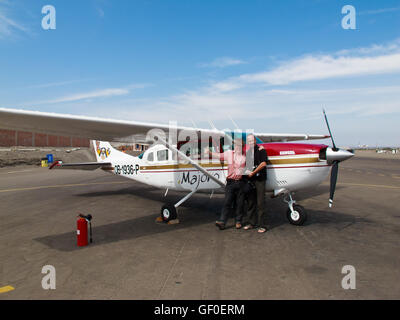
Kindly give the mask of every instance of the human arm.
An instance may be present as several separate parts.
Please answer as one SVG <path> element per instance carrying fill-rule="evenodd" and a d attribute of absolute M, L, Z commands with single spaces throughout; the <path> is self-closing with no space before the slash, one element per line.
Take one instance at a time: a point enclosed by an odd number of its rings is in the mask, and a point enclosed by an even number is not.
<path fill-rule="evenodd" d="M 264 169 L 267 165 L 267 157 L 266 150 L 263 148 L 259 148 L 260 155 L 260 159 L 261 161 L 259 165 L 250 173 L 249 174 L 249 178 L 253 177 L 254 176 L 259 172 Z"/>

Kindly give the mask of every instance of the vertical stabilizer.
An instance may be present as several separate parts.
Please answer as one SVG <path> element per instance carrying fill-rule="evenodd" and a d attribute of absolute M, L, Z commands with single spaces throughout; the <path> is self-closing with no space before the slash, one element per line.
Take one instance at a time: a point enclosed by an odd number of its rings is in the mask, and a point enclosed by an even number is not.
<path fill-rule="evenodd" d="M 111 161 L 113 157 L 117 156 L 117 154 L 121 152 L 113 148 L 109 142 L 94 140 L 90 141 L 92 142 L 94 149 L 96 157 L 97 162 L 109 162 Z"/>

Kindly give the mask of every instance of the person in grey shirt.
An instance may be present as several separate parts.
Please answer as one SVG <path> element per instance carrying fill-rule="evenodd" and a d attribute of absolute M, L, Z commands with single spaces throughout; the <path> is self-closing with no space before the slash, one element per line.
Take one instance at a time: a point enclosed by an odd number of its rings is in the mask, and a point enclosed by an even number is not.
<path fill-rule="evenodd" d="M 267 151 L 261 146 L 260 148 L 256 143 L 255 135 L 251 134 L 247 136 L 247 142 L 249 149 L 246 154 L 246 165 L 248 165 L 248 181 L 253 187 L 247 192 L 248 208 L 248 224 L 243 228 L 246 230 L 258 228 L 258 233 L 263 233 L 267 231 L 265 220 L 265 187 L 267 176 L 267 172 L 266 168 L 267 164 Z"/>

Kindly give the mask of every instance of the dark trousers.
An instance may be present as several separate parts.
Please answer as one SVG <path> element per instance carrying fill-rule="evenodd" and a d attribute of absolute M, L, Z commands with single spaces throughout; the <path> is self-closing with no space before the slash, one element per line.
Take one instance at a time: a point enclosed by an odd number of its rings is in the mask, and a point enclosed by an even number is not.
<path fill-rule="evenodd" d="M 235 222 L 241 222 L 243 213 L 244 194 L 242 190 L 244 181 L 240 180 L 239 181 L 233 180 L 228 180 L 225 189 L 225 196 L 223 208 L 220 217 L 218 221 L 222 222 L 226 224 L 228 219 L 234 203 L 236 202 L 235 215 Z"/>
<path fill-rule="evenodd" d="M 261 227 L 265 227 L 265 203 L 265 180 L 261 181 L 256 180 L 254 183 L 256 188 L 247 194 L 248 206 L 247 214 L 249 221 L 248 221 L 251 225 Z"/>

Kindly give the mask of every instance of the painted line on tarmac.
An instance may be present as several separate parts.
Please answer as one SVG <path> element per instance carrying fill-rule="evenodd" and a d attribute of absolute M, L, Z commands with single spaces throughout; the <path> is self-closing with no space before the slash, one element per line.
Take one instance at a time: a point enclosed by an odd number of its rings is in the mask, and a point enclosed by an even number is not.
<path fill-rule="evenodd" d="M 0 290 L 0 294 L 3 293 L 4 293 L 14 290 L 15 288 L 11 286 L 4 286 L 6 287 L 1 287 Z"/>
<path fill-rule="evenodd" d="M 381 188 L 396 189 L 400 189 L 400 186 L 396 186 L 382 185 L 364 184 L 350 183 L 338 183 L 338 185 L 342 185 L 357 186 L 372 187 Z"/>
<path fill-rule="evenodd" d="M 0 189 L 0 193 L 13 192 L 20 191 L 37 190 L 51 188 L 60 188 L 71 187 L 80 186 L 101 185 L 106 185 L 119 184 L 123 184 L 130 183 L 130 181 L 122 181 L 118 182 L 107 182 L 87 183 L 72 184 L 58 185 L 41 186 L 33 187 L 17 188 L 9 189 Z"/>
<path fill-rule="evenodd" d="M 34 170 L 20 170 L 18 171 L 12 171 L 4 173 L 0 173 L 3 175 L 7 174 L 20 173 L 30 172 Z"/>

